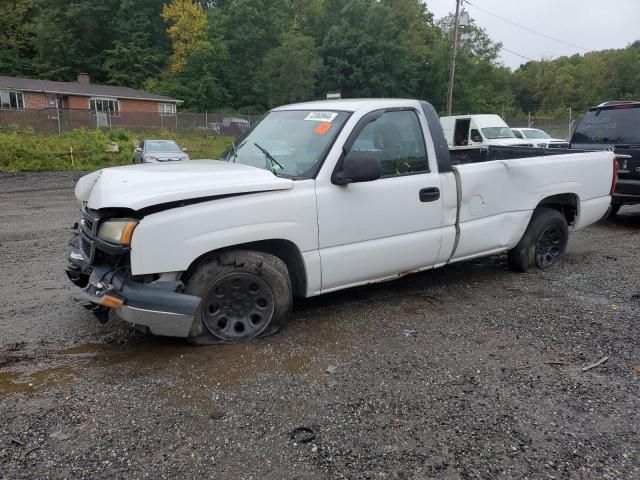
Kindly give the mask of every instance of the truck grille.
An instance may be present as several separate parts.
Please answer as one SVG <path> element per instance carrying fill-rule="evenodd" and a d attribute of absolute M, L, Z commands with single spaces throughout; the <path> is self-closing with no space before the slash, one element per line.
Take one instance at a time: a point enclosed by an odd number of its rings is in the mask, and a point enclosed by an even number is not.
<path fill-rule="evenodd" d="M 92 242 L 85 237 L 85 235 L 82 235 L 81 240 L 81 245 L 80 243 L 82 253 L 86 259 L 89 264 L 93 263 L 94 257 L 94 251 L 95 249 Z"/>
<path fill-rule="evenodd" d="M 97 233 L 97 227 L 98 225 L 97 218 L 93 217 L 89 211 L 83 210 L 82 214 L 80 248 L 88 264 L 92 264 L 95 259 L 96 248 L 93 240 Z"/>

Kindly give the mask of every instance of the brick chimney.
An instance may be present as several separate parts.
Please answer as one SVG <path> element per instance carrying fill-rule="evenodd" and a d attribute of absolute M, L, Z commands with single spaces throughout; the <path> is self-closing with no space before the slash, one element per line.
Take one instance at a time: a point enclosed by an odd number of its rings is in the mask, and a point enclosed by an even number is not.
<path fill-rule="evenodd" d="M 85 73 L 80 73 L 77 75 L 77 79 L 78 83 L 85 85 L 89 85 L 90 83 L 90 78 L 89 74 Z"/>

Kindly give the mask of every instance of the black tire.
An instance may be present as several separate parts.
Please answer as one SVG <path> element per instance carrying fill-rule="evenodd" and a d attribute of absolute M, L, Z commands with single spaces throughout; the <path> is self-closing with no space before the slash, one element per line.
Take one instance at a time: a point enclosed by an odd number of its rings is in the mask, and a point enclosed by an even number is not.
<path fill-rule="evenodd" d="M 270 335 L 279 331 L 285 324 L 290 316 L 293 299 L 291 281 L 286 264 L 280 259 L 270 254 L 248 250 L 231 250 L 208 257 L 202 260 L 187 282 L 185 293 L 202 297 L 188 341 L 197 345 L 247 341 L 257 337 Z"/>
<path fill-rule="evenodd" d="M 555 265 L 566 248 L 568 240 L 568 228 L 566 220 L 563 214 L 555 209 L 544 207 L 539 207 L 534 212 L 530 222 L 521 240 L 513 249 L 508 252 L 509 265 L 512 270 L 523 273 L 527 272 L 532 265 L 540 269 L 546 269 Z"/>
<path fill-rule="evenodd" d="M 607 214 L 607 218 L 612 218 L 616 216 L 622 206 L 621 204 L 611 204 L 611 205 Z"/>

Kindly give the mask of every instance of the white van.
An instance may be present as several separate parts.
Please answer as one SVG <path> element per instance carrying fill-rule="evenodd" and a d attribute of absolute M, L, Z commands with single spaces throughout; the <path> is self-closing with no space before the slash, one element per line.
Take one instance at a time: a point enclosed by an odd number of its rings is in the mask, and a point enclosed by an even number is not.
<path fill-rule="evenodd" d="M 441 117 L 440 120 L 449 148 L 453 149 L 460 148 L 465 148 L 471 146 L 493 145 L 510 146 L 534 146 L 533 143 L 524 141 L 516 137 L 510 128 L 499 115 L 491 114 L 472 114 L 468 115 L 450 116 Z"/>

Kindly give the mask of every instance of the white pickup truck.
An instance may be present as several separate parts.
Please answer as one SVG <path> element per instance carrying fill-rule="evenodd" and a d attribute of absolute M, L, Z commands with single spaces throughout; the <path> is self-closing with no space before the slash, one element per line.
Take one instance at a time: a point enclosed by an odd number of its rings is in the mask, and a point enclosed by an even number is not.
<path fill-rule="evenodd" d="M 521 272 L 530 267 L 547 268 L 555 264 L 567 245 L 568 230 L 586 227 L 604 216 L 609 206 L 616 161 L 612 152 L 569 153 L 547 149 L 492 147 L 478 152 L 478 161 L 451 157 L 438 117 L 429 103 L 414 100 L 368 99 L 304 103 L 276 108 L 237 140 L 218 161 L 205 160 L 108 168 L 84 176 L 77 184 L 76 195 L 83 214 L 78 231 L 70 243 L 68 277 L 82 289 L 88 305 L 104 321 L 112 308 L 127 322 L 155 334 L 187 338 L 194 344 L 242 341 L 278 331 L 289 317 L 294 297 L 310 297 L 345 288 L 393 279 L 408 274 L 486 255 L 509 251 L 510 267 Z"/>

